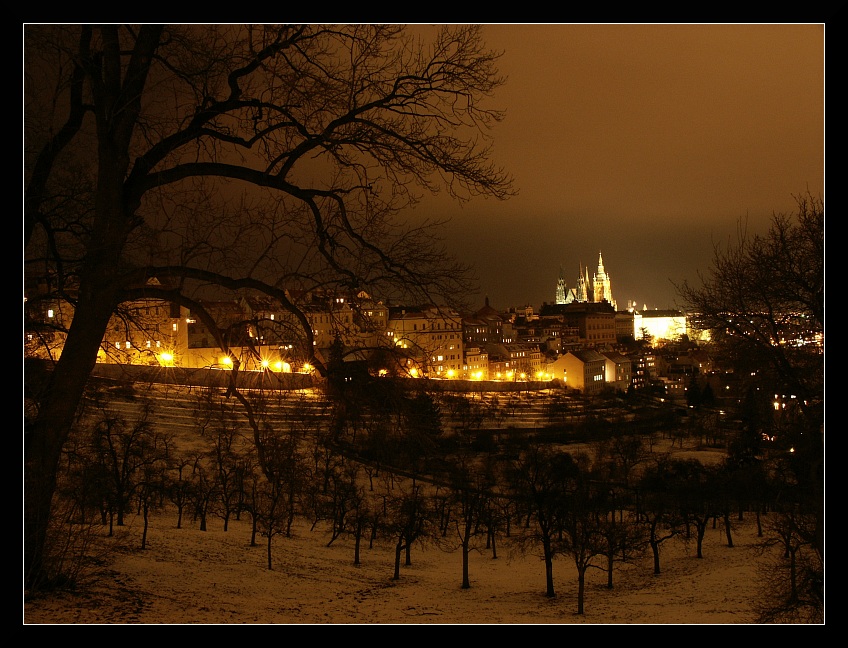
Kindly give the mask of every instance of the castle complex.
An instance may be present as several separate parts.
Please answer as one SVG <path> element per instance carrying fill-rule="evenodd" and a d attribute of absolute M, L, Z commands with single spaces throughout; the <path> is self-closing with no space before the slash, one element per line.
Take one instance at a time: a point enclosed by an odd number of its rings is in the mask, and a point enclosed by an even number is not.
<path fill-rule="evenodd" d="M 588 267 L 584 268 L 581 264 L 576 287 L 571 289 L 567 288 L 562 272 L 560 268 L 560 276 L 557 284 L 555 300 L 555 304 L 567 304 L 575 302 L 599 302 L 606 301 L 616 310 L 616 302 L 612 296 L 609 275 L 605 272 L 602 255 L 599 251 L 598 268 L 592 279 L 589 278 Z"/>

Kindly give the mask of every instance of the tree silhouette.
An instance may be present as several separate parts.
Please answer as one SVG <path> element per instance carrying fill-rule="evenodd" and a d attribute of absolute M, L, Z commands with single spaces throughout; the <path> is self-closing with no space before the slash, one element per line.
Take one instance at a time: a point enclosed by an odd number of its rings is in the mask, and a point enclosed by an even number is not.
<path fill-rule="evenodd" d="M 701 286 L 684 283 L 678 288 L 688 311 L 696 314 L 698 328 L 709 331 L 715 353 L 740 379 L 739 391 L 743 398 L 738 409 L 744 433 L 735 440 L 734 455 L 750 459 L 760 453 L 761 440 L 768 439 L 771 469 L 776 475 L 787 471 L 805 499 L 803 506 L 814 510 L 815 524 L 805 524 L 814 556 L 820 556 L 823 564 L 824 532 L 824 201 L 809 194 L 796 196 L 797 210 L 792 214 L 775 214 L 766 234 L 751 236 L 741 222 L 737 239 L 724 247 L 716 245 L 712 266 L 702 278 Z M 818 582 L 814 574 L 809 581 Z"/>
<path fill-rule="evenodd" d="M 159 299 L 188 308 L 210 331 L 218 346 L 229 351 L 223 328 L 200 304 L 206 288 L 229 298 L 252 292 L 272 297 L 299 330 L 300 353 L 316 365 L 310 324 L 294 295 L 320 288 L 325 294 L 361 290 L 418 303 L 451 302 L 468 291 L 469 268 L 447 258 L 434 230 L 440 222 L 409 223 L 402 212 L 427 192 L 443 188 L 459 201 L 481 194 L 503 199 L 513 193 L 509 176 L 492 164 L 485 134 L 503 116 L 484 102 L 502 82 L 495 67 L 499 55 L 484 48 L 481 26 L 447 25 L 430 41 L 412 38 L 402 25 L 111 25 L 27 25 L 24 30 L 25 154 L 24 231 L 28 329 L 37 340 L 46 330 L 63 336 L 62 351 L 37 397 L 38 411 L 25 422 L 25 569 L 27 588 L 44 584 L 43 554 L 59 457 L 110 320 L 123 304 L 139 298 Z M 55 305 L 63 320 L 47 322 L 41 314 Z"/>

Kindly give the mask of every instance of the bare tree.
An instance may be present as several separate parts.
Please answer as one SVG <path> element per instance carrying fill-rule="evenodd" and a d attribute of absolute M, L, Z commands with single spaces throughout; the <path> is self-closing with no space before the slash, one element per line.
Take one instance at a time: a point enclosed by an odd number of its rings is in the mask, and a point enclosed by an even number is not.
<path fill-rule="evenodd" d="M 183 515 L 191 500 L 191 494 L 192 484 L 190 478 L 191 473 L 190 470 L 195 460 L 189 456 L 181 456 L 173 459 L 172 472 L 166 484 L 166 493 L 169 500 L 176 506 L 177 512 L 177 529 L 182 528 Z"/>
<path fill-rule="evenodd" d="M 540 545 L 545 568 L 546 597 L 556 597 L 553 575 L 553 562 L 556 556 L 562 554 L 565 548 L 561 540 L 568 499 L 566 495 L 570 483 L 579 473 L 578 463 L 570 454 L 534 443 L 512 465 L 508 479 L 511 494 L 524 506 L 527 517 L 527 532 L 521 539 Z"/>
<path fill-rule="evenodd" d="M 798 475 L 803 479 L 816 479 L 817 467 L 821 462 L 824 388 L 823 336 L 824 332 L 824 206 L 821 200 L 808 195 L 797 198 L 797 213 L 789 215 L 775 214 L 767 234 L 751 236 L 741 223 L 736 242 L 723 247 L 716 245 L 712 267 L 698 286 L 684 282 L 678 289 L 694 319 L 694 326 L 709 332 L 716 353 L 726 360 L 747 383 L 789 401 L 782 406 L 787 416 L 794 414 L 794 424 L 785 429 L 778 440 L 780 448 L 807 455 L 807 474 Z"/>
<path fill-rule="evenodd" d="M 265 479 L 257 485 L 254 513 L 267 539 L 267 560 L 268 570 L 272 569 L 272 544 L 273 536 L 280 535 L 290 536 L 294 517 L 299 511 L 302 493 L 309 478 L 305 459 L 299 446 L 297 435 L 272 429 L 266 428 L 261 434 L 257 443 L 259 468 Z"/>
<path fill-rule="evenodd" d="M 125 417 L 106 411 L 102 412 L 95 424 L 91 434 L 91 450 L 105 478 L 104 483 L 108 489 L 108 505 L 111 536 L 113 516 L 118 526 L 124 526 L 124 517 L 134 496 L 144 480 L 145 472 L 153 464 L 158 464 L 163 461 L 167 454 L 167 439 L 155 431 L 149 419 L 150 411 L 146 406 L 135 421 L 129 421 Z"/>
<path fill-rule="evenodd" d="M 647 541 L 653 556 L 653 572 L 655 576 L 661 573 L 660 551 L 663 543 L 676 537 L 682 533 L 684 523 L 675 489 L 675 482 L 678 473 L 688 469 L 685 463 L 662 457 L 643 472 L 638 485 L 635 511 L 637 522 L 647 529 Z"/>
<path fill-rule="evenodd" d="M 471 588 L 469 569 L 470 552 L 476 550 L 475 538 L 483 537 L 490 541 L 490 527 L 486 526 L 485 512 L 489 506 L 491 483 L 484 476 L 477 473 L 471 461 L 461 457 L 452 468 L 449 477 L 449 497 L 450 509 L 453 513 L 446 522 L 446 526 L 452 527 L 455 534 L 446 543 L 449 549 L 455 548 L 457 542 L 461 551 L 462 567 L 461 589 Z"/>
<path fill-rule="evenodd" d="M 197 453 L 192 464 L 191 483 L 191 499 L 193 518 L 199 521 L 199 529 L 204 532 L 208 530 L 208 517 L 215 503 L 219 497 L 220 488 L 217 471 L 214 466 L 209 465 L 209 457 L 204 453 Z"/>
<path fill-rule="evenodd" d="M 562 504 L 560 552 L 572 558 L 576 567 L 578 584 L 577 601 L 577 615 L 584 615 L 585 599 L 585 575 L 590 568 L 601 568 L 596 563 L 597 558 L 607 558 L 608 576 L 612 573 L 608 558 L 610 539 L 616 536 L 611 534 L 603 503 L 604 493 L 598 491 L 583 480 L 577 480 L 576 484 L 569 488 Z"/>
<path fill-rule="evenodd" d="M 744 381 L 740 394 L 762 393 L 775 396 L 771 416 L 750 416 L 749 397 L 739 405 L 748 454 L 760 452 L 760 442 L 752 443 L 752 439 L 768 438 L 770 472 L 786 476 L 785 481 L 801 494 L 800 505 L 814 511 L 815 524 L 805 525 L 815 549 L 811 555 L 824 556 L 824 201 L 809 194 L 796 196 L 797 210 L 792 214 L 774 214 L 769 230 L 763 235 L 750 235 L 741 223 L 737 239 L 723 248 L 716 245 L 713 264 L 699 286 L 685 283 L 678 289 L 689 310 L 696 315 L 696 325 L 710 333 L 712 343 Z"/>
<path fill-rule="evenodd" d="M 762 564 L 760 574 L 763 581 L 763 591 L 768 593 L 757 601 L 758 620 L 763 623 L 823 623 L 824 572 L 822 560 L 814 544 L 810 540 L 814 535 L 812 531 L 815 521 L 814 516 L 806 514 L 791 504 L 774 514 L 767 524 L 768 532 L 760 550 L 770 554 L 770 559 Z"/>
<path fill-rule="evenodd" d="M 401 557 L 405 555 L 404 564 L 408 566 L 411 562 L 411 548 L 417 542 L 423 542 L 430 536 L 432 519 L 428 498 L 424 492 L 424 485 L 413 479 L 395 481 L 396 486 L 385 498 L 385 515 L 379 518 L 380 529 L 395 542 L 395 554 L 393 580 L 400 580 Z"/>
<path fill-rule="evenodd" d="M 123 304 L 139 298 L 157 298 L 189 308 L 209 329 L 224 352 L 229 350 L 224 330 L 199 303 L 205 288 L 233 295 L 253 290 L 273 298 L 299 328 L 301 353 L 315 363 L 309 320 L 291 297 L 293 290 L 367 291 L 387 297 L 405 296 L 415 303 L 454 302 L 467 291 L 471 277 L 468 267 L 447 259 L 434 220 L 412 223 L 404 212 L 426 193 L 442 188 L 460 201 L 481 194 L 503 199 L 512 194 L 511 179 L 491 162 L 487 131 L 504 116 L 484 103 L 503 81 L 495 67 L 499 54 L 485 49 L 480 25 L 446 25 L 431 40 L 412 38 L 403 26 L 391 25 L 27 25 L 24 30 L 25 154 L 24 239 L 28 294 L 26 323 L 34 341 L 48 328 L 41 313 L 56 305 L 64 319 L 50 322 L 50 335 L 62 335 L 61 353 L 36 396 L 37 409 L 25 423 L 25 573 L 28 588 L 44 584 L 43 553 L 60 454 L 109 322 Z"/>
<path fill-rule="evenodd" d="M 239 448 L 239 433 L 235 430 L 224 426 L 219 429 L 212 448 L 208 454 L 210 462 L 217 472 L 217 480 L 218 485 L 216 506 L 214 510 L 221 518 L 224 524 L 224 531 L 228 531 L 230 519 L 238 509 L 238 505 L 242 492 L 241 472 L 243 467 L 243 460 Z"/>

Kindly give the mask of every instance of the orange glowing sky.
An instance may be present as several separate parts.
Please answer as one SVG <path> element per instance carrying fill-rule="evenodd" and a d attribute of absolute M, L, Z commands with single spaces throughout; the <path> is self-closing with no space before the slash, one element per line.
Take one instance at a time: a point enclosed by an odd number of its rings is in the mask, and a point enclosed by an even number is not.
<path fill-rule="evenodd" d="M 514 175 L 519 195 L 503 203 L 481 199 L 459 206 L 440 198 L 428 199 L 415 210 L 452 218 L 445 231 L 446 245 L 460 258 L 475 265 L 481 289 L 470 301 L 482 307 L 485 296 L 498 309 L 553 301 L 561 265 L 568 287 L 574 287 L 580 264 L 595 272 L 600 250 L 620 309 L 631 299 L 650 308 L 672 308 L 678 300 L 674 284 L 709 269 L 714 245 L 735 237 L 739 221 L 747 219 L 749 232 L 764 233 L 774 212 L 793 212 L 796 194 L 824 195 L 825 24 L 487 24 L 483 31 L 487 46 L 504 52 L 499 68 L 508 79 L 489 104 L 505 110 L 508 117 L 493 130 L 495 161 Z"/>

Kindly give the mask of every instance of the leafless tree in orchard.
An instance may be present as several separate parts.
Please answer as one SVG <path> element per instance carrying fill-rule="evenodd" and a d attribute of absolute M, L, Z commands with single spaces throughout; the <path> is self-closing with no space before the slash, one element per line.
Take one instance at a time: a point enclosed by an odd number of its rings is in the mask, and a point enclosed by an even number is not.
<path fill-rule="evenodd" d="M 489 505 L 489 492 L 493 485 L 482 475 L 478 474 L 472 462 L 467 458 L 460 456 L 450 471 L 448 495 L 451 514 L 445 521 L 446 532 L 442 541 L 450 551 L 458 546 L 461 550 L 462 568 L 461 589 L 469 589 L 471 585 L 469 569 L 470 553 L 480 548 L 474 539 L 489 539 L 489 528 L 485 523 L 484 512 Z"/>
<path fill-rule="evenodd" d="M 136 495 L 143 522 L 141 549 L 147 549 L 147 540 L 150 522 L 150 512 L 164 507 L 168 467 L 171 460 L 170 438 L 163 435 L 156 435 L 151 441 L 153 442 L 146 452 L 149 456 L 149 460 L 142 465 L 136 488 Z"/>
<path fill-rule="evenodd" d="M 223 427 L 219 431 L 208 454 L 210 463 L 217 472 L 217 480 L 219 487 L 217 493 L 218 497 L 214 511 L 223 521 L 223 530 L 228 531 L 230 519 L 237 511 L 242 485 L 240 474 L 242 461 L 238 441 L 238 433 L 234 430 Z"/>
<path fill-rule="evenodd" d="M 379 518 L 380 531 L 394 542 L 394 571 L 392 580 L 400 580 L 401 557 L 405 555 L 403 562 L 407 566 L 411 565 L 411 548 L 416 542 L 422 543 L 430 537 L 432 525 L 432 512 L 429 499 L 425 492 L 425 485 L 413 479 L 400 479 L 394 481 L 394 486 L 385 499 L 385 514 Z"/>
<path fill-rule="evenodd" d="M 177 519 L 176 528 L 181 529 L 183 520 L 184 513 L 191 500 L 191 494 L 192 484 L 190 480 L 191 470 L 194 460 L 190 455 L 175 457 L 171 469 L 171 473 L 167 481 L 166 488 L 166 494 L 171 503 L 176 507 L 177 515 Z"/>
<path fill-rule="evenodd" d="M 111 521 L 114 517 L 117 526 L 124 526 L 124 517 L 130 510 L 130 506 L 146 467 L 152 464 L 161 462 L 163 453 L 167 454 L 167 439 L 155 431 L 149 420 L 149 411 L 145 410 L 136 421 L 131 421 L 120 415 L 109 412 L 103 412 L 96 422 L 91 433 L 91 450 L 93 458 L 101 468 L 108 491 L 107 499 L 108 503 L 111 535 Z"/>
<path fill-rule="evenodd" d="M 564 545 L 559 541 L 563 532 L 564 507 L 567 501 L 566 492 L 569 484 L 579 473 L 578 464 L 570 454 L 539 444 L 532 444 L 522 455 L 513 461 L 508 474 L 509 493 L 522 505 L 527 517 L 525 533 L 515 539 L 523 550 L 540 551 L 545 569 L 546 597 L 556 598 L 553 575 L 554 558 L 563 553 Z"/>
<path fill-rule="evenodd" d="M 297 435 L 295 434 L 266 427 L 262 432 L 257 444 L 258 467 L 265 479 L 257 485 L 254 513 L 262 532 L 266 537 L 267 562 L 268 570 L 272 569 L 272 541 L 275 535 L 290 537 L 292 525 L 296 515 L 301 513 L 301 499 L 306 484 L 316 477 L 306 468 L 308 461 L 299 445 Z"/>
<path fill-rule="evenodd" d="M 606 542 L 605 556 L 606 560 L 607 588 L 611 590 L 614 586 L 614 571 L 617 563 L 630 564 L 644 554 L 647 543 L 645 529 L 638 523 L 634 510 L 634 499 L 630 488 L 622 488 L 618 485 L 608 483 L 602 497 L 597 497 L 598 507 L 597 525 L 599 534 Z M 606 505 L 605 510 L 601 507 L 602 502 Z"/>
<path fill-rule="evenodd" d="M 577 572 L 577 615 L 585 614 L 585 575 L 590 568 L 603 569 L 597 562 L 603 560 L 608 570 L 608 578 L 611 578 L 612 566 L 608 559 L 610 537 L 610 528 L 603 501 L 606 495 L 578 479 L 564 496 L 561 506 L 561 534 L 557 539 L 557 544 L 561 545 L 559 553 L 570 557 L 574 562 Z"/>
<path fill-rule="evenodd" d="M 661 547 L 663 543 L 676 537 L 684 532 L 684 522 L 677 497 L 675 481 L 678 470 L 686 470 L 685 465 L 681 465 L 678 461 L 662 457 L 646 468 L 640 478 L 636 489 L 635 514 L 637 523 L 645 528 L 647 539 L 653 558 L 653 575 L 661 574 Z"/>
<path fill-rule="evenodd" d="M 199 302 L 210 292 L 224 299 L 251 291 L 271 297 L 299 325 L 301 353 L 310 358 L 314 342 L 307 318 L 290 297 L 294 291 L 367 291 L 384 299 L 403 298 L 412 303 L 453 303 L 470 287 L 470 269 L 447 257 L 439 235 L 439 218 L 410 218 L 410 210 L 425 194 L 442 190 L 459 201 L 480 195 L 503 199 L 513 194 L 510 177 L 492 163 L 487 131 L 504 116 L 485 103 L 503 81 L 496 70 L 498 53 L 485 49 L 482 26 L 454 25 L 435 30 L 432 38 L 412 38 L 402 25 L 70 25 L 26 25 L 24 31 L 24 244 L 27 293 L 27 329 L 35 340 L 46 329 L 40 313 L 55 305 L 68 315 L 51 332 L 62 335 L 62 351 L 37 398 L 35 412 L 25 425 L 25 586 L 45 587 L 44 550 L 59 457 L 112 315 L 126 302 L 151 297 L 186 307 L 209 328 L 223 352 L 229 349 L 221 328 Z"/>
<path fill-rule="evenodd" d="M 808 527 L 815 525 L 814 516 L 805 513 L 793 505 L 777 510 L 766 523 L 768 530 L 759 550 L 769 555 L 769 560 L 762 563 L 759 574 L 771 594 L 756 601 L 759 623 L 823 623 L 824 602 L 822 597 L 824 576 L 821 557 L 810 539 L 813 535 Z"/>
<path fill-rule="evenodd" d="M 199 531 L 208 531 L 208 518 L 219 496 L 220 486 L 217 472 L 214 467 L 210 464 L 206 453 L 197 453 L 192 465 L 191 482 L 191 502 L 194 520 L 199 521 Z"/>

